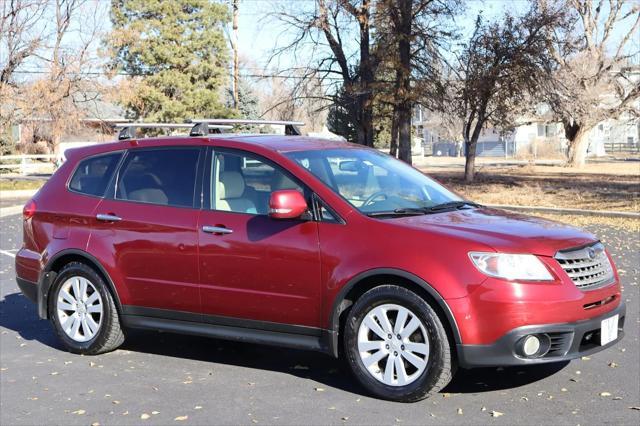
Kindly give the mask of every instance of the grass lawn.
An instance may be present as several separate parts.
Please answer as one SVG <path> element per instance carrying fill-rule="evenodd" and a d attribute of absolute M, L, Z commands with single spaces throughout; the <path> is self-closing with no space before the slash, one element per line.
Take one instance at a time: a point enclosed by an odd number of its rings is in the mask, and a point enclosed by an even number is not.
<path fill-rule="evenodd" d="M 481 165 L 475 182 L 468 184 L 464 182 L 463 169 L 456 165 L 450 167 L 425 164 L 420 166 L 421 170 L 468 199 L 485 204 L 500 204 L 575 208 L 597 210 L 640 211 L 640 161 L 626 161 L 624 162 L 598 162 L 589 164 L 585 169 L 574 169 L 558 166 L 543 166 L 521 165 L 516 166 L 494 165 Z"/>
<path fill-rule="evenodd" d="M 19 179 L 5 178 L 0 178 L 0 191 L 11 190 L 25 190 L 38 189 L 44 184 L 46 180 L 42 179 L 32 180 Z"/>

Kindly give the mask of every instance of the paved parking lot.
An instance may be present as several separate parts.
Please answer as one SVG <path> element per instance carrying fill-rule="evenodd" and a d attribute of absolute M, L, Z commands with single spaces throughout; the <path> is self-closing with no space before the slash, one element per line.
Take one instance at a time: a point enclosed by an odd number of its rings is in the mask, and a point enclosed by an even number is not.
<path fill-rule="evenodd" d="M 93 357 L 78 356 L 65 352 L 55 337 L 49 323 L 38 319 L 35 306 L 20 294 L 14 280 L 13 254 L 21 243 L 21 217 L 12 216 L 0 219 L 0 418 L 0 424 L 212 424 L 428 424 L 565 425 L 640 424 L 640 365 L 639 320 L 640 236 L 623 230 L 599 226 L 593 229 L 608 245 L 617 260 L 622 277 L 627 305 L 626 337 L 619 345 L 607 351 L 566 364 L 529 368 L 461 370 L 453 382 L 441 393 L 428 400 L 412 404 L 391 403 L 367 397 L 338 361 L 322 354 L 151 332 L 131 332 L 122 348 L 112 353 Z"/>

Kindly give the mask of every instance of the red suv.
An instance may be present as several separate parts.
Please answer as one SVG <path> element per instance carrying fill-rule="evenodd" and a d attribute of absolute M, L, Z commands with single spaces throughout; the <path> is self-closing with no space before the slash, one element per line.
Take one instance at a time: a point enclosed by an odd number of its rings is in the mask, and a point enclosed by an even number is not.
<path fill-rule="evenodd" d="M 315 350 L 346 358 L 355 377 L 375 396 L 398 401 L 417 401 L 439 390 L 449 382 L 457 367 L 528 365 L 568 360 L 608 348 L 622 338 L 625 313 L 617 272 L 607 251 L 593 234 L 559 223 L 483 207 L 463 199 L 411 167 L 373 149 L 347 143 L 290 135 L 211 135 L 133 139 L 68 151 L 68 159 L 24 208 L 24 243 L 16 258 L 17 281 L 23 293 L 38 304 L 39 317 L 50 319 L 60 339 L 72 353 L 99 354 L 121 346 L 127 328 L 140 328 Z"/>

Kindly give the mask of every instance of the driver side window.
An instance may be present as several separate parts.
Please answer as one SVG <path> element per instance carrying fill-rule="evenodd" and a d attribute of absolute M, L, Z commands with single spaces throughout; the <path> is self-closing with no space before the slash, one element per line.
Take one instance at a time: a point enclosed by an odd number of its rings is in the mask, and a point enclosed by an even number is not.
<path fill-rule="evenodd" d="M 257 157 L 239 153 L 222 152 L 214 154 L 212 159 L 211 194 L 211 208 L 215 210 L 258 215 L 268 215 L 270 195 L 274 191 L 288 189 L 293 189 L 304 193 L 303 188 L 293 180 L 278 167 L 264 161 Z"/>

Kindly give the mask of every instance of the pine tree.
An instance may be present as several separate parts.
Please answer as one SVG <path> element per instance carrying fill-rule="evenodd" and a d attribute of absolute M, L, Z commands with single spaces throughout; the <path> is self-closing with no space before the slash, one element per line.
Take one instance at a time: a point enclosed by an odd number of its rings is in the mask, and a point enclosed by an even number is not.
<path fill-rule="evenodd" d="M 122 72 L 133 76 L 131 93 L 124 96 L 122 101 L 130 118 L 164 122 L 177 121 L 200 117 L 225 117 L 233 113 L 223 105 L 223 89 L 226 85 L 229 54 L 222 27 L 229 19 L 227 6 L 207 0 L 179 0 L 163 1 L 131 0 L 112 0 L 111 15 L 113 29 L 107 42 L 110 47 L 111 67 L 115 72 Z"/>

